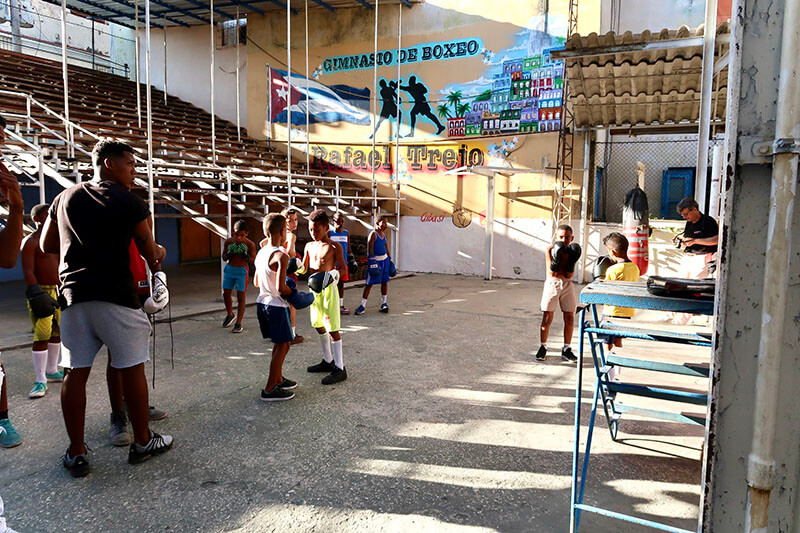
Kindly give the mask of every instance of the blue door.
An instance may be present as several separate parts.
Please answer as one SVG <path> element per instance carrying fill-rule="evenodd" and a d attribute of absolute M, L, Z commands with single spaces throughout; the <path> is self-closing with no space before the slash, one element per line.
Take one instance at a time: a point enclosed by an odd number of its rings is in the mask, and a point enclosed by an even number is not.
<path fill-rule="evenodd" d="M 664 170 L 662 174 L 661 207 L 661 216 L 666 219 L 681 219 L 680 215 L 676 211 L 677 205 L 682 198 L 694 195 L 695 179 L 695 168 L 685 167 L 672 167 Z"/>

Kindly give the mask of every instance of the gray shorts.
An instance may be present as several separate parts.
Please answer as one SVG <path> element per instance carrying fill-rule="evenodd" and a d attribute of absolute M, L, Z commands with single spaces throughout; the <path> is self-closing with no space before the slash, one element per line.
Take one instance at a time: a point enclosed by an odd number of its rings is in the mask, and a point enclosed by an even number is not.
<path fill-rule="evenodd" d="M 148 318 L 142 309 L 134 309 L 112 303 L 99 301 L 91 301 L 71 305 L 62 311 L 61 322 L 61 355 L 60 366 L 67 368 L 83 368 L 92 367 L 95 356 L 103 344 L 109 348 L 112 368 L 127 368 L 149 361 L 149 340 L 151 328 Z"/>

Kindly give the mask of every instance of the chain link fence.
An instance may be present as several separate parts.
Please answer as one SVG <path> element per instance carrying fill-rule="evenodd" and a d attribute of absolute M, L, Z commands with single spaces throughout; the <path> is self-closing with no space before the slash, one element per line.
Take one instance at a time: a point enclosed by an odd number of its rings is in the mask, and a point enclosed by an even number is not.
<path fill-rule="evenodd" d="M 612 223 L 622 223 L 622 210 L 626 193 L 637 184 L 637 162 L 645 164 L 645 177 L 644 190 L 647 195 L 651 219 L 670 218 L 679 218 L 677 213 L 662 212 L 662 195 L 669 195 L 670 199 L 684 197 L 685 185 L 682 181 L 664 179 L 664 172 L 669 169 L 687 169 L 693 177 L 696 164 L 698 141 L 698 134 L 673 135 L 640 135 L 634 138 L 626 136 L 608 136 L 608 140 L 595 143 L 595 167 L 592 174 L 594 186 L 590 198 L 593 208 L 594 220 Z M 723 139 L 715 138 L 709 144 L 709 167 L 711 163 L 711 154 L 714 145 L 721 143 Z"/>
<path fill-rule="evenodd" d="M 67 21 L 67 62 L 71 64 L 111 73 L 133 79 L 135 75 L 134 68 L 135 51 L 134 30 L 127 27 L 81 15 L 68 10 Z M 20 52 L 30 55 L 61 62 L 61 49 L 62 39 L 60 7 L 38 0 L 0 0 L 0 49 Z M 15 5 L 20 23 L 19 37 L 12 34 L 11 11 Z"/>

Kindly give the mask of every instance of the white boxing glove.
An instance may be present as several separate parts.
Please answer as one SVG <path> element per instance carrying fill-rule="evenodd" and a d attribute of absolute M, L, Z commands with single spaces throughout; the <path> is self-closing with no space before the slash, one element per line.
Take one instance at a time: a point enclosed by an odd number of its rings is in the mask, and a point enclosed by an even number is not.
<path fill-rule="evenodd" d="M 144 311 L 148 314 L 155 314 L 163 310 L 169 302 L 169 292 L 167 286 L 167 279 L 166 274 L 162 271 L 158 271 L 153 274 L 152 289 L 152 295 L 144 302 L 143 307 Z"/>

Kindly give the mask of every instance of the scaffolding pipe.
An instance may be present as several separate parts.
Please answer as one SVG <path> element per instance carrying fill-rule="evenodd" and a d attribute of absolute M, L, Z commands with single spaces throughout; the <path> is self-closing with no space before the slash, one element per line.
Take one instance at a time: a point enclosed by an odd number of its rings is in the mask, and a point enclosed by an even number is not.
<path fill-rule="evenodd" d="M 239 6 L 237 3 L 236 10 L 236 36 L 235 34 L 236 41 L 236 114 L 237 136 L 237 141 L 241 143 L 241 136 L 240 105 L 240 17 Z"/>
<path fill-rule="evenodd" d="M 292 122 L 291 95 L 292 86 L 291 79 L 292 72 L 291 61 L 291 2 L 286 1 L 286 8 L 287 46 L 287 89 L 286 98 L 287 120 L 287 177 L 288 199 L 288 205 L 292 206 L 292 180 L 291 157 L 292 144 L 291 139 Z"/>
<path fill-rule="evenodd" d="M 494 207 L 495 173 L 490 173 L 487 177 L 487 204 L 486 217 L 485 240 L 485 280 L 492 280 L 493 253 L 493 235 L 494 213 Z"/>
<path fill-rule="evenodd" d="M 69 91 L 68 78 L 67 55 L 67 27 L 66 23 L 67 11 L 67 0 L 62 0 L 61 5 L 61 44 L 62 74 L 63 82 L 65 130 L 67 141 L 67 157 L 74 157 L 74 152 L 71 146 L 71 140 L 69 124 L 70 119 L 69 110 L 69 100 L 68 95 Z"/>
<path fill-rule="evenodd" d="M 154 239 L 156 234 L 154 196 L 153 169 L 152 115 L 151 86 L 151 35 L 150 0 L 145 0 L 146 36 L 145 34 L 146 88 L 147 137 L 147 157 L 148 197 L 151 216 L 153 217 L 152 232 Z"/>
<path fill-rule="evenodd" d="M 706 0 L 706 5 L 704 30 L 700 106 L 698 134 L 698 147 L 696 169 L 696 181 L 695 198 L 701 206 L 704 204 L 707 178 L 709 140 L 712 103 L 714 64 L 716 24 L 717 0 Z"/>
<path fill-rule="evenodd" d="M 306 75 L 306 88 L 305 92 L 306 108 L 306 165 L 306 172 L 310 174 L 310 119 L 309 96 L 309 49 L 308 26 L 308 0 L 305 0 L 305 53 Z"/>
<path fill-rule="evenodd" d="M 588 199 L 589 195 L 588 190 L 589 185 L 590 141 L 590 132 L 584 132 L 584 153 L 583 174 L 581 190 L 581 215 L 580 226 L 581 244 L 583 251 L 581 258 L 581 267 L 579 273 L 579 283 L 584 283 L 585 279 L 586 261 L 588 242 L 588 232 L 589 228 L 588 219 Z"/>
<path fill-rule="evenodd" d="M 164 99 L 164 105 L 167 106 L 167 92 L 168 84 L 167 80 L 168 76 L 167 53 L 167 23 L 166 14 L 164 14 L 163 19 L 163 51 L 164 59 L 163 57 L 164 75 L 163 91 Z"/>
<path fill-rule="evenodd" d="M 795 24 L 800 18 L 800 0 L 786 0 L 784 6 L 777 102 L 777 108 L 766 248 L 760 336 L 755 392 L 753 433 L 747 468 L 746 531 L 753 533 L 767 531 L 769 524 L 769 512 L 770 496 L 776 479 L 775 430 L 779 420 L 778 408 L 781 392 L 781 372 L 782 358 L 790 365 L 794 356 L 784 345 L 784 330 L 789 293 L 786 289 L 789 284 L 792 253 L 792 229 L 798 173 L 797 135 L 800 130 L 800 75 L 797 59 L 800 54 L 800 28 Z"/>
<path fill-rule="evenodd" d="M 38 174 L 39 196 L 39 203 L 43 204 L 46 203 L 46 194 L 44 170 L 44 158 L 43 153 L 40 148 L 37 155 L 38 159 Z"/>
<path fill-rule="evenodd" d="M 134 7 L 135 16 L 134 17 L 135 37 L 134 41 L 135 55 L 135 74 L 137 103 L 137 107 L 138 129 L 142 127 L 141 97 L 140 78 L 140 65 L 139 28 L 139 23 L 138 10 L 139 0 L 135 0 Z"/>
<path fill-rule="evenodd" d="M 268 141 L 271 141 L 272 137 L 272 81 L 271 68 L 269 64 L 266 65 L 267 75 L 267 89 L 266 122 L 266 134 L 265 136 Z"/>
<path fill-rule="evenodd" d="M 378 109 L 378 105 L 377 96 L 378 92 L 377 87 L 377 67 L 378 45 L 378 22 L 379 0 L 375 0 L 374 10 L 375 14 L 374 23 L 374 44 L 373 67 L 373 92 L 371 96 L 372 124 L 373 133 L 372 136 L 372 150 L 370 156 L 370 160 L 373 198 L 375 197 L 377 189 L 376 174 L 376 164 L 377 160 L 375 146 L 376 148 L 376 125 Z M 378 206 L 377 201 L 373 200 L 372 209 L 372 217 L 371 221 L 373 226 L 375 225 Z M 398 85 L 397 92 L 400 90 Z"/>
<path fill-rule="evenodd" d="M 212 164 L 216 164 L 217 157 L 216 154 L 216 140 L 215 117 L 215 56 L 214 21 L 214 0 L 210 0 L 209 12 L 210 20 L 210 97 L 211 119 L 212 162 Z"/>
<path fill-rule="evenodd" d="M 398 38 L 397 49 L 396 104 L 397 112 L 395 130 L 395 163 L 394 168 L 396 197 L 395 208 L 396 219 L 395 224 L 396 228 L 395 232 L 393 258 L 396 268 L 398 268 L 399 262 L 400 216 L 400 190 L 399 147 L 401 112 L 400 91 L 401 77 L 400 79 L 401 63 L 400 58 L 402 43 L 402 13 L 403 7 L 402 3 L 398 3 Z"/>
<path fill-rule="evenodd" d="M 713 147 L 712 154 L 712 169 L 709 204 L 706 211 L 712 218 L 719 219 L 720 211 L 720 189 L 723 161 L 723 144 L 718 144 Z"/>

